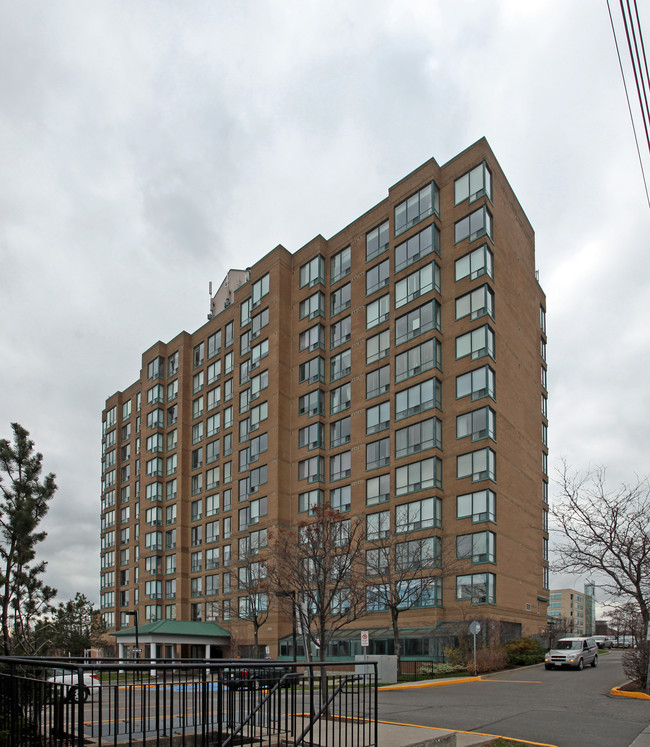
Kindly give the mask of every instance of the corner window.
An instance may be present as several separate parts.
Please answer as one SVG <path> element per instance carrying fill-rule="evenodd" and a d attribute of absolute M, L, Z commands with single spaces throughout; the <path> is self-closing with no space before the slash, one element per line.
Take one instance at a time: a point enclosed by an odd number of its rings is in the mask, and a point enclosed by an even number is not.
<path fill-rule="evenodd" d="M 457 519 L 471 518 L 472 523 L 476 523 L 488 521 L 496 522 L 496 496 L 494 492 L 490 490 L 482 490 L 457 496 Z"/>
<path fill-rule="evenodd" d="M 325 315 L 325 297 L 323 292 L 319 291 L 300 302 L 299 307 L 299 318 L 302 319 L 308 317 L 310 320 L 319 316 L 324 317 Z"/>
<path fill-rule="evenodd" d="M 427 227 L 404 242 L 398 245 L 395 249 L 395 271 L 396 273 L 409 266 L 430 253 L 434 252 L 440 255 L 440 233 L 438 228 L 434 223 Z"/>
<path fill-rule="evenodd" d="M 330 294 L 330 316 L 334 316 L 349 308 L 351 304 L 351 283 L 346 283 Z"/>
<path fill-rule="evenodd" d="M 346 342 L 351 339 L 351 317 L 347 316 L 331 325 L 330 330 L 330 348 L 333 349 Z"/>
<path fill-rule="evenodd" d="M 395 345 L 397 346 L 415 337 L 435 329 L 440 330 L 440 304 L 436 299 L 432 299 L 431 301 L 397 318 L 395 324 Z"/>
<path fill-rule="evenodd" d="M 387 260 L 374 266 L 366 271 L 366 295 L 369 295 L 384 287 L 389 284 L 390 274 L 389 261 Z"/>
<path fill-rule="evenodd" d="M 441 435 L 442 431 L 441 422 L 438 418 L 434 417 L 397 430 L 395 434 L 395 458 L 399 459 L 431 448 L 441 448 Z"/>
<path fill-rule="evenodd" d="M 487 235 L 491 240 L 492 236 L 492 216 L 487 208 L 484 206 L 466 216 L 455 224 L 455 244 L 467 239 L 473 241 L 482 236 Z"/>
<path fill-rule="evenodd" d="M 309 286 L 312 287 L 318 284 L 325 284 L 325 260 L 320 254 L 313 258 L 313 259 L 301 266 L 299 273 L 299 287 Z"/>
<path fill-rule="evenodd" d="M 456 338 L 456 360 L 469 355 L 474 360 L 487 355 L 494 358 L 494 332 L 488 325 L 484 325 Z"/>
<path fill-rule="evenodd" d="M 431 457 L 431 458 L 412 463 L 396 469 L 395 474 L 395 495 L 398 496 L 418 491 L 442 487 L 442 461 L 437 457 Z"/>
<path fill-rule="evenodd" d="M 319 356 L 310 360 L 305 363 L 300 365 L 299 370 L 299 383 L 306 382 L 310 383 L 323 382 L 325 381 L 325 362 L 324 358 Z"/>
<path fill-rule="evenodd" d="M 496 604 L 495 584 L 496 578 L 495 574 L 489 573 L 475 574 L 458 576 L 456 580 L 456 600 L 469 600 L 473 604 Z"/>
<path fill-rule="evenodd" d="M 462 535 L 457 536 L 456 541 L 456 555 L 457 559 L 470 559 L 473 564 L 490 562 L 488 563 L 496 563 L 496 535 L 492 532 L 486 531 L 478 533 Z"/>
<path fill-rule="evenodd" d="M 397 506 L 395 510 L 395 522 L 396 526 L 395 531 L 399 533 L 418 531 L 422 529 L 440 528 L 442 524 L 442 502 L 441 498 L 431 497 Z"/>
<path fill-rule="evenodd" d="M 483 162 L 456 180 L 454 184 L 455 190 L 455 205 L 459 204 L 465 200 L 469 200 L 470 203 L 485 195 L 491 200 L 492 198 L 492 175 L 486 163 Z"/>
<path fill-rule="evenodd" d="M 349 408 L 351 405 L 351 384 L 349 382 L 330 391 L 330 414 L 335 414 Z"/>
<path fill-rule="evenodd" d="M 251 294 L 251 311 L 258 307 L 263 297 L 269 293 L 270 285 L 270 280 L 269 273 L 267 273 L 261 278 L 253 283 Z"/>
<path fill-rule="evenodd" d="M 324 349 L 325 330 L 323 325 L 318 324 L 300 333 L 299 338 L 299 351 L 308 350 L 312 351 L 318 349 Z"/>
<path fill-rule="evenodd" d="M 349 416 L 330 423 L 330 448 L 335 448 L 350 442 L 351 436 L 351 418 Z"/>
<path fill-rule="evenodd" d="M 494 316 L 494 291 L 486 284 L 456 299 L 455 308 L 456 320 L 469 316 L 473 320 L 478 318 L 486 314 L 493 318 Z"/>
<path fill-rule="evenodd" d="M 335 381 L 351 373 L 351 349 L 347 349 L 338 354 L 331 357 L 330 362 L 330 381 Z"/>
<path fill-rule="evenodd" d="M 394 216 L 394 228 L 395 236 L 399 235 L 420 221 L 433 214 L 439 215 L 439 191 L 435 182 L 431 182 L 402 202 L 395 207 Z"/>
<path fill-rule="evenodd" d="M 396 309 L 433 290 L 440 292 L 440 269 L 435 262 L 431 262 L 413 273 L 398 281 L 395 285 L 395 307 Z"/>
<path fill-rule="evenodd" d="M 435 338 L 432 338 L 396 356 L 395 361 L 395 381 L 398 383 L 404 380 L 434 368 L 441 369 L 442 354 L 440 341 Z"/>
<path fill-rule="evenodd" d="M 486 244 L 476 249 L 455 261 L 455 280 L 458 281 L 468 276 L 472 281 L 485 274 L 493 279 L 493 254 Z"/>
<path fill-rule="evenodd" d="M 457 479 L 470 478 L 474 481 L 488 480 L 496 481 L 496 453 L 490 448 L 481 449 L 481 450 L 458 456 L 457 459 Z"/>
<path fill-rule="evenodd" d="M 456 397 L 461 398 L 471 395 L 472 402 L 473 401 L 487 396 L 495 400 L 495 374 L 492 368 L 487 365 L 464 374 L 458 376 L 456 380 Z"/>
<path fill-rule="evenodd" d="M 495 422 L 496 418 L 494 410 L 489 407 L 484 407 L 477 410 L 457 416 L 456 421 L 456 437 L 459 439 L 471 436 L 472 441 L 488 438 L 495 440 Z"/>
<path fill-rule="evenodd" d="M 437 378 L 433 378 L 415 385 L 407 389 L 397 393 L 395 399 L 395 419 L 396 421 L 427 410 L 434 408 L 440 409 L 441 395 L 441 385 Z"/>

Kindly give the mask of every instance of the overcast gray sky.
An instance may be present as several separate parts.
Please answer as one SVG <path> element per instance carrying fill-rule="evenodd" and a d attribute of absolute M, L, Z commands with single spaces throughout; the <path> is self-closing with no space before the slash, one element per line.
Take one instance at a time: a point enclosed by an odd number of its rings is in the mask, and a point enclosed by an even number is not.
<path fill-rule="evenodd" d="M 548 306 L 551 466 L 564 456 L 574 466 L 606 465 L 613 483 L 649 473 L 650 329 L 645 314 L 650 296 L 649 217 L 605 0 L 361 0 L 65 1 L 0 0 L 0 169 L 0 437 L 9 437 L 12 420 L 29 429 L 60 487 L 43 527 L 50 533 L 41 551 L 49 563 L 47 580 L 65 600 L 80 591 L 97 601 L 101 413 L 106 397 L 132 383 L 138 375 L 142 352 L 155 342 L 198 328 L 207 319 L 209 280 L 218 285 L 229 268 L 249 266 L 280 242 L 293 252 L 318 233 L 330 236 L 387 195 L 387 187 L 432 156 L 442 164 L 482 136 L 486 136 L 536 231 L 537 263 Z"/>

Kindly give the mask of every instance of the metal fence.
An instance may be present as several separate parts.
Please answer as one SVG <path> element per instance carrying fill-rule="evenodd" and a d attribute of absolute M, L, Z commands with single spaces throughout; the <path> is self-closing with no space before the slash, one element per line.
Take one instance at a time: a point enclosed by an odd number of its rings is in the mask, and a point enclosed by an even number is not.
<path fill-rule="evenodd" d="M 263 661 L 188 660 L 169 662 L 147 660 L 134 661 L 47 659 L 0 657 L 0 747 L 24 745 L 86 745 L 219 745 L 322 745 L 326 747 L 377 746 L 377 669 L 370 661 L 357 671 L 354 661 L 348 662 L 348 671 L 329 672 L 319 663 Z"/>

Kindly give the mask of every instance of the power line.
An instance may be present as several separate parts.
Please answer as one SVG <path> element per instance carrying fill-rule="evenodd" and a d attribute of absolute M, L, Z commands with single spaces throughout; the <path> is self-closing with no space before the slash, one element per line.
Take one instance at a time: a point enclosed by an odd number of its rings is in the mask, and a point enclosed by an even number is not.
<path fill-rule="evenodd" d="M 620 70 L 625 92 L 627 104 L 631 122 L 644 185 L 647 200 L 650 208 L 650 196 L 647 183 L 635 124 L 623 66 L 621 58 L 620 51 L 609 0 L 606 0 L 607 4 L 611 27 L 614 38 Z M 650 142 L 644 109 L 641 103 L 643 121 L 646 134 L 646 138 L 650 151 Z M 647 74 L 647 60 L 645 60 L 645 51 L 641 34 L 641 43 Z M 637 90 L 641 99 L 640 89 L 635 68 L 635 75 Z M 625 19 L 625 15 L 622 3 L 621 1 L 621 10 Z M 635 0 L 635 7 L 638 23 L 638 11 Z M 628 35 L 628 46 L 631 54 L 631 47 L 629 43 L 629 33 Z M 625 21 L 626 33 L 627 35 L 627 24 Z"/>

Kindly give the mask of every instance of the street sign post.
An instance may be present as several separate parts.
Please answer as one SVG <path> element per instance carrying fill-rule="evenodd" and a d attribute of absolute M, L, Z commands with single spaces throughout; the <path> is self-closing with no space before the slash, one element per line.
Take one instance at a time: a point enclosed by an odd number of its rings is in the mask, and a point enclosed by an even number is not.
<path fill-rule="evenodd" d="M 470 624 L 469 629 L 470 634 L 472 634 L 473 638 L 474 669 L 474 675 L 477 676 L 477 666 L 476 643 L 476 637 L 481 630 L 480 622 L 476 621 L 472 621 Z"/>

